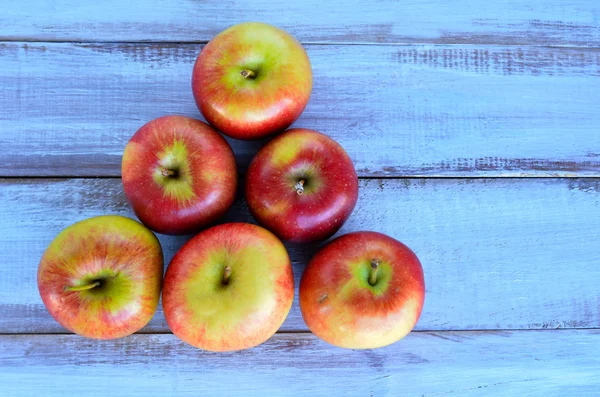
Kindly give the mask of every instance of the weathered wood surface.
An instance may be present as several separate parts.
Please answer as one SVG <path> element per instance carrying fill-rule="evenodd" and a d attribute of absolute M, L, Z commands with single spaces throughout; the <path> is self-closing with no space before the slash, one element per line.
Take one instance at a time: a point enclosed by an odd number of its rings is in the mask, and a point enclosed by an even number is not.
<path fill-rule="evenodd" d="M 588 0 L 408 1 L 282 2 L 273 0 L 93 1 L 59 0 L 3 1 L 0 7 L 0 176 L 37 178 L 0 180 L 0 397 L 84 395 L 89 396 L 259 395 L 522 396 L 597 396 L 600 389 L 600 329 L 553 329 L 558 328 L 600 328 L 600 177 L 600 80 L 600 2 Z M 200 46 L 229 25 L 252 19 L 284 27 L 306 45 L 314 69 L 314 95 L 296 126 L 318 129 L 339 141 L 348 151 L 362 177 L 571 177 L 567 179 L 362 179 L 358 208 L 340 233 L 368 228 L 390 234 L 413 248 L 424 264 L 427 289 L 425 308 L 416 330 L 400 343 L 370 352 L 335 349 L 308 333 L 296 301 L 280 332 L 261 347 L 237 353 L 215 354 L 192 349 L 169 333 L 161 308 L 141 334 L 108 343 L 68 335 L 48 314 L 37 293 L 36 270 L 42 252 L 59 231 L 76 221 L 108 212 L 132 216 L 118 179 L 48 179 L 44 177 L 119 176 L 121 155 L 128 138 L 146 121 L 170 113 L 199 117 L 190 90 L 190 72 Z M 319 246 L 288 245 L 298 286 L 305 265 Z M 231 141 L 242 171 L 263 143 Z M 225 221 L 252 221 L 241 195 Z M 168 261 L 187 238 L 160 236 Z"/>
<path fill-rule="evenodd" d="M 358 206 L 340 233 L 358 230 L 376 230 L 396 237 L 414 250 L 424 266 L 427 292 L 424 310 L 417 330 L 579 328 L 600 327 L 600 245 L 597 240 L 600 227 L 600 179 L 499 179 L 425 179 L 361 180 Z M 0 333 L 51 333 L 64 331 L 48 314 L 38 295 L 36 283 L 37 264 L 45 248 L 60 230 L 80 219 L 103 214 L 131 214 L 118 179 L 43 180 L 22 180 L 8 179 L 0 182 L 0 200 L 3 204 L 0 213 L 0 261 L 3 267 L 0 279 Z M 288 245 L 293 262 L 297 287 L 303 269 L 318 247 Z M 296 293 L 294 305 L 282 331 L 307 331 L 299 310 Z M 252 221 L 241 197 L 226 217 L 227 221 Z M 187 238 L 160 236 L 168 261 Z M 164 332 L 169 330 L 160 309 L 144 332 Z"/>
<path fill-rule="evenodd" d="M 238 0 L 224 2 L 220 0 L 190 0 L 171 2 L 148 0 L 85 2 L 74 0 L 4 0 L 0 17 L 0 40 L 77 41 L 146 41 L 205 42 L 228 26 L 244 21 L 256 20 L 271 23 L 286 29 L 303 42 L 334 43 L 364 43 L 513 44 L 566 45 L 597 46 L 600 42 L 600 5 L 594 0 L 534 0 L 522 1 L 500 0 L 485 2 L 470 0 L 449 2 L 444 0 L 424 1 L 413 0 L 400 2 L 395 0 L 363 1 L 320 1 L 282 2 L 271 0 Z"/>
<path fill-rule="evenodd" d="M 314 91 L 307 109 L 295 125 L 320 130 L 340 142 L 350 154 L 361 176 L 597 176 L 600 170 L 600 50 L 540 47 L 469 46 L 329 46 L 309 45 L 307 49 L 314 67 Z M 200 117 L 193 100 L 190 85 L 192 66 L 201 46 L 172 44 L 97 44 L 0 43 L 0 80 L 4 86 L 0 98 L 0 176 L 119 176 L 122 152 L 129 138 L 144 123 L 158 116 L 174 113 Z M 261 144 L 232 141 L 240 166 L 244 169 Z"/>
<path fill-rule="evenodd" d="M 125 395 L 129 396 L 266 395 L 312 396 L 319 395 L 359 396 L 519 396 L 538 397 L 559 396 L 596 397 L 600 388 L 600 330 L 547 331 L 412 333 L 400 342 L 382 349 L 361 351 L 345 350 L 330 346 L 308 334 L 279 334 L 259 347 L 240 352 L 216 354 L 198 350 L 185 344 L 172 335 L 136 335 L 120 340 L 103 342 L 84 339 L 73 335 L 0 335 L 0 375 L 0 393 L 5 397 L 84 395 L 89 396 Z"/>

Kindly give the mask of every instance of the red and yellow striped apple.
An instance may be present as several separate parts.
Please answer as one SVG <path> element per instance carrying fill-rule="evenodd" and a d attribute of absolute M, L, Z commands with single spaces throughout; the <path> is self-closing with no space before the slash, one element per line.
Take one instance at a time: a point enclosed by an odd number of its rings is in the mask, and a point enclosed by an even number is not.
<path fill-rule="evenodd" d="M 320 250 L 310 262 L 303 275 L 300 286 L 300 305 L 303 318 L 311 331 L 326 342 L 341 347 L 355 349 L 364 349 L 381 347 L 394 343 L 408 334 L 417 323 L 424 303 L 425 287 L 422 267 L 417 257 L 408 247 L 396 240 L 383 234 L 374 232 L 355 232 L 338 237 Z"/>
<path fill-rule="evenodd" d="M 42 300 L 52 316 L 64 327 L 77 334 L 94 339 L 112 339 L 127 336 L 139 330 L 149 322 L 157 308 L 163 272 L 163 256 L 159 242 L 152 232 L 134 220 L 119 216 L 99 216 L 82 221 L 66 228 L 55 238 L 44 253 L 38 268 L 38 287 Z"/>
<path fill-rule="evenodd" d="M 176 235 L 193 233 L 215 221 L 225 213 L 233 203 L 237 187 L 237 173 L 234 155 L 227 141 L 211 127 L 204 122 L 183 116 L 164 116 L 151 121 L 139 129 L 131 139 L 125 149 L 122 162 L 122 180 L 125 193 L 137 217 L 149 228 L 159 233 Z"/>
<path fill-rule="evenodd" d="M 246 196 L 250 211 L 257 221 L 282 239 L 297 242 L 308 242 L 326 239 L 335 233 L 348 218 L 356 205 L 358 194 L 358 178 L 351 160 L 342 147 L 332 139 L 321 133 L 306 129 L 291 129 L 277 137 L 262 148 L 252 161 L 246 177 Z"/>
<path fill-rule="evenodd" d="M 192 89 L 197 106 L 208 122 L 228 136 L 239 139 L 257 139 L 276 132 L 282 131 L 294 122 L 300 115 L 308 103 L 312 88 L 312 73 L 309 59 L 302 45 L 292 36 L 280 29 L 267 24 L 250 22 L 232 26 L 216 36 L 203 48 L 196 61 L 192 76 Z"/>
<path fill-rule="evenodd" d="M 163 288 L 163 308 L 168 325 L 176 336 L 195 347 L 212 351 L 228 351 L 244 349 L 258 345 L 270 338 L 282 324 L 290 310 L 294 293 L 294 284 L 291 263 L 285 247 L 272 233 L 258 226 L 244 223 L 228 223 L 204 230 L 186 243 L 177 253 L 169 265 L 165 277 Z"/>

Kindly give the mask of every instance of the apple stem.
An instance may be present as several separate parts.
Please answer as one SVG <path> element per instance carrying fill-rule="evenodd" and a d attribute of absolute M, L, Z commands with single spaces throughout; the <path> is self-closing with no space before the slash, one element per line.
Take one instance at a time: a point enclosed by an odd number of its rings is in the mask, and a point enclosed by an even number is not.
<path fill-rule="evenodd" d="M 379 266 L 381 262 L 379 259 L 375 258 L 371 260 L 371 269 L 368 282 L 372 286 L 376 285 L 377 279 L 377 273 Z"/>
<path fill-rule="evenodd" d="M 78 286 L 66 286 L 65 289 L 66 291 L 70 291 L 74 292 L 88 290 L 96 287 L 100 285 L 100 281 L 96 281 L 90 284 Z"/>
<path fill-rule="evenodd" d="M 241 74 L 244 78 L 249 79 L 247 78 L 252 79 L 256 77 L 254 76 L 256 76 L 254 71 L 247 69 L 245 69 L 241 71 Z"/>
<path fill-rule="evenodd" d="M 232 271 L 230 267 L 231 266 L 225 266 L 223 276 L 222 282 L 225 286 L 226 285 L 229 283 L 229 279 Z"/>
<path fill-rule="evenodd" d="M 301 179 L 295 186 L 296 192 L 298 195 L 302 195 L 304 192 L 304 188 L 305 180 Z"/>
<path fill-rule="evenodd" d="M 162 168 L 161 174 L 166 177 L 172 177 L 176 175 L 176 173 L 175 171 L 170 169 L 164 168 L 163 170 Z"/>

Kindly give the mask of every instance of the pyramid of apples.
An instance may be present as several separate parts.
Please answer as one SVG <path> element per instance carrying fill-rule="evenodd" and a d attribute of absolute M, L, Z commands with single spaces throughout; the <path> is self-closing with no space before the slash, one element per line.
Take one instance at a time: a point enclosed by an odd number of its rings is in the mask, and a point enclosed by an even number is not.
<path fill-rule="evenodd" d="M 338 143 L 322 133 L 307 129 L 286 129 L 302 114 L 312 91 L 312 73 L 309 58 L 299 42 L 283 30 L 263 23 L 242 23 L 220 33 L 202 49 L 192 71 L 192 89 L 197 106 L 209 124 L 184 116 L 164 116 L 146 123 L 133 136 L 124 150 L 122 169 L 123 189 L 134 211 L 143 224 L 121 216 L 102 216 L 84 220 L 61 231 L 45 252 L 38 268 L 38 285 L 41 297 L 52 316 L 69 331 L 91 338 L 110 339 L 129 335 L 147 325 L 157 308 L 160 294 L 167 323 L 175 335 L 195 347 L 213 351 L 226 351 L 250 348 L 267 340 L 279 329 L 289 312 L 295 294 L 291 261 L 281 240 L 303 243 L 325 240 L 337 232 L 352 213 L 358 198 L 358 179 L 350 157 Z M 419 318 L 424 300 L 423 270 L 414 252 L 398 241 L 381 233 L 362 231 L 343 235 L 323 247 L 308 264 L 301 279 L 299 296 L 302 315 L 310 330 L 328 343 L 347 348 L 374 348 L 391 344 L 409 333 Z M 261 226 L 244 223 L 216 224 L 234 202 L 238 180 L 234 155 L 229 145 L 218 131 L 234 139 L 251 140 L 279 134 L 257 153 L 246 174 L 245 193 L 250 212 Z M 163 281 L 163 257 L 159 241 L 149 229 L 159 233 L 175 235 L 197 233 L 173 256 Z"/>

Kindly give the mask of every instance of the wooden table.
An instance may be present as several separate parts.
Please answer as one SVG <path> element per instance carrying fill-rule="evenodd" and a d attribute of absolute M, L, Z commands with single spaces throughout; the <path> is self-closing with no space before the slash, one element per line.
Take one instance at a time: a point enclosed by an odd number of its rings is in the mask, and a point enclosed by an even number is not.
<path fill-rule="evenodd" d="M 321 1 L 282 2 L 271 0 L 128 0 L 4 0 L 0 8 L 0 175 L 0 265 L 0 396 L 169 396 L 240 395 L 575 396 L 600 396 L 600 154 L 600 3 L 592 0 L 398 1 L 393 0 L 333 2 Z M 340 142 L 350 154 L 361 178 L 359 205 L 340 233 L 369 228 L 390 234 L 413 248 L 423 262 L 427 288 L 425 307 L 415 332 L 397 344 L 370 352 L 333 348 L 308 333 L 296 303 L 279 333 L 261 347 L 229 354 L 206 353 L 188 346 L 169 333 L 161 308 L 143 332 L 120 340 L 101 342 L 70 335 L 49 316 L 37 293 L 36 272 L 41 253 L 60 230 L 78 220 L 105 213 L 131 215 L 119 180 L 121 154 L 128 139 L 143 123 L 170 113 L 200 117 L 190 91 L 191 68 L 203 44 L 228 25 L 256 19 L 284 27 L 304 43 L 313 64 L 314 88 L 309 106 L 295 125 L 320 130 Z M 318 248 L 288 245 L 298 285 L 305 264 Z M 231 142 L 242 170 L 263 143 Z M 225 219 L 252 222 L 242 195 Z M 186 239 L 160 236 L 168 261 Z"/>

